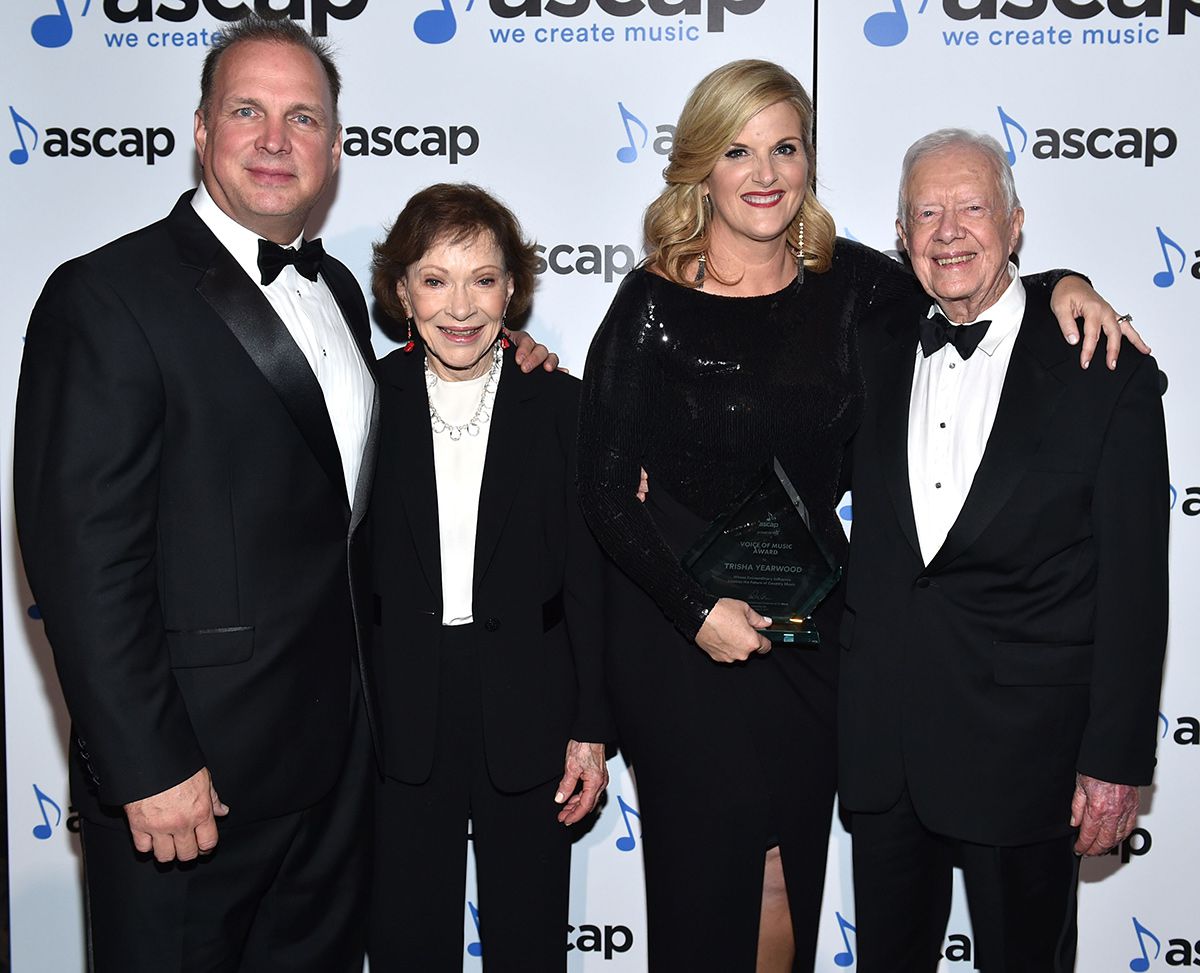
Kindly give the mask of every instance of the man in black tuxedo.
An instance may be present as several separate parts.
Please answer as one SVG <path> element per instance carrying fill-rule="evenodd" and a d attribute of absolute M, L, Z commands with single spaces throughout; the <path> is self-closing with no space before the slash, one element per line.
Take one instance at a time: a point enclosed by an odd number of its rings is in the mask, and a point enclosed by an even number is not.
<path fill-rule="evenodd" d="M 934 971 L 950 907 L 952 865 L 962 864 L 980 970 L 1030 973 L 1074 968 L 1078 854 L 1102 854 L 1128 834 L 1136 819 L 1139 786 L 1151 782 L 1167 613 L 1167 462 L 1157 366 L 1149 356 L 1121 355 L 1114 371 L 1079 368 L 1039 293 L 1027 295 L 1009 259 L 1024 223 L 1009 166 L 994 139 L 947 129 L 919 140 L 905 157 L 897 229 L 932 303 L 889 309 L 880 346 L 868 350 L 868 405 L 853 448 L 853 537 L 843 629 L 840 710 L 840 800 L 851 815 L 860 973 Z"/>
<path fill-rule="evenodd" d="M 205 59 L 194 134 L 204 178 L 163 220 L 61 266 L 47 282 L 29 324 L 18 395 L 14 471 L 18 530 L 30 585 L 41 611 L 74 727 L 71 795 L 81 813 L 91 965 L 96 970 L 358 971 L 362 965 L 369 849 L 372 714 L 364 653 L 364 563 L 358 535 L 373 477 L 377 410 L 367 307 L 351 271 L 302 237 L 309 214 L 330 185 L 340 160 L 339 77 L 326 46 L 290 21 L 251 17 L 227 29 Z"/>

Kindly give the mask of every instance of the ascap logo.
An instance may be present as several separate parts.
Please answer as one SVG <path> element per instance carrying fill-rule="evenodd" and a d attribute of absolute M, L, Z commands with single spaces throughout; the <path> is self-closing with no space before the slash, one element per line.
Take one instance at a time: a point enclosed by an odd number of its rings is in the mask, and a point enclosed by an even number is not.
<path fill-rule="evenodd" d="M 1002 106 L 996 106 L 1010 164 L 1015 166 L 1020 155 L 1028 150 L 1032 157 L 1043 160 L 1079 159 L 1085 156 L 1095 159 L 1140 159 L 1146 167 L 1152 167 L 1156 160 L 1168 158 L 1174 154 L 1178 146 L 1178 135 L 1170 127 L 1122 128 L 1099 127 L 1091 130 L 1075 127 L 1060 129 L 1048 127 L 1036 129 L 1032 141 L 1026 128 L 1004 110 Z M 1014 136 L 1021 142 L 1018 149 Z"/>
<path fill-rule="evenodd" d="M 120 157 L 143 159 L 147 165 L 154 165 L 158 159 L 171 155 L 177 142 L 173 133 L 169 128 L 151 126 L 146 128 L 101 126 L 95 128 L 80 126 L 69 128 L 48 126 L 42 131 L 31 121 L 10 105 L 9 110 L 18 145 L 9 151 L 9 160 L 13 165 L 24 166 L 39 151 L 48 158 L 85 157 L 93 155 L 104 158 Z"/>
<path fill-rule="evenodd" d="M 1153 966 L 1159 965 L 1157 961 L 1161 958 L 1162 964 L 1169 967 L 1200 966 L 1200 942 L 1194 942 L 1187 938 L 1169 938 L 1165 945 L 1158 935 L 1139 921 L 1137 917 L 1131 917 L 1137 941 L 1137 954 L 1129 960 L 1128 967 L 1134 973 L 1145 973 Z"/>
<path fill-rule="evenodd" d="M 548 272 L 560 275 L 603 276 L 605 283 L 610 282 L 616 277 L 625 275 L 636 266 L 637 258 L 632 247 L 622 244 L 585 244 L 574 244 L 536 245 L 535 272 L 538 276 Z"/>
<path fill-rule="evenodd" d="M 362 126 L 347 126 L 344 131 L 342 150 L 347 157 L 361 157 L 365 156 L 384 157 L 396 154 L 407 157 L 421 156 L 446 158 L 451 165 L 457 164 L 460 158 L 474 155 L 479 148 L 480 140 L 478 131 L 471 125 L 427 126 L 421 128 L 411 125 L 397 126 L 375 126 L 369 129 Z"/>
<path fill-rule="evenodd" d="M 1153 274 L 1153 282 L 1156 287 L 1163 288 L 1171 287 L 1183 274 L 1190 259 L 1183 246 L 1166 234 L 1161 226 L 1156 226 L 1157 241 L 1164 267 Z M 1196 259 L 1190 268 L 1190 276 L 1200 281 L 1200 259 Z M 1195 250 L 1191 257 L 1200 258 L 1200 250 Z"/>
<path fill-rule="evenodd" d="M 583 45 L 626 43 L 694 43 L 702 40 L 706 34 L 723 34 L 727 23 L 726 15 L 747 16 L 761 8 L 766 0 L 488 0 L 489 12 L 504 24 L 488 27 L 492 44 Z M 476 0 L 439 0 L 430 0 L 430 8 L 420 12 L 413 21 L 413 30 L 418 39 L 427 44 L 442 44 L 454 39 L 459 29 L 459 16 L 470 13 Z M 656 23 L 645 19 L 636 23 L 626 21 L 645 12 L 663 19 Z M 585 14 L 592 14 L 592 22 L 580 24 L 573 21 Z M 512 24 L 520 18 L 521 25 Z"/>
<path fill-rule="evenodd" d="M 330 18 L 344 21 L 360 16 L 369 0 L 288 0 L 286 8 L 280 9 L 269 0 L 235 3 L 218 0 L 103 0 L 103 16 L 113 24 L 149 23 L 181 24 L 189 22 L 202 12 L 222 22 L 235 22 L 254 11 L 274 20 L 283 17 L 299 21 L 309 19 L 311 33 L 318 37 L 327 36 Z M 93 0 L 84 0 L 81 6 L 67 4 L 66 0 L 57 0 L 57 10 L 37 17 L 31 24 L 31 36 L 39 46 L 50 48 L 63 47 L 72 40 L 75 31 L 71 9 L 77 9 L 80 18 L 88 15 Z M 105 34 L 106 45 L 112 48 L 136 47 L 143 38 L 149 47 L 182 47 L 209 46 L 220 33 L 203 30 L 185 32 L 166 31 L 144 35 L 133 33 Z"/>
<path fill-rule="evenodd" d="M 663 124 L 656 126 L 652 140 L 650 129 L 640 118 L 627 109 L 623 102 L 617 101 L 617 108 L 625 135 L 626 144 L 622 145 L 616 150 L 615 157 L 620 163 L 627 164 L 634 163 L 648 146 L 656 156 L 664 157 L 670 154 L 676 130 L 675 125 Z"/>

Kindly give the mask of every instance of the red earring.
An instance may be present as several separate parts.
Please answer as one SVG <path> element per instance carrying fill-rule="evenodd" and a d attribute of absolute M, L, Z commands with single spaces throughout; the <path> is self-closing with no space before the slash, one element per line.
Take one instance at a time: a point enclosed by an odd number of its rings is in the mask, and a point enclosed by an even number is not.
<path fill-rule="evenodd" d="M 412 336 L 412 319 L 410 316 L 407 320 L 407 341 L 403 348 L 405 354 L 411 353 L 415 347 L 415 343 Z"/>
<path fill-rule="evenodd" d="M 507 328 L 502 324 L 500 335 L 500 345 L 503 350 L 507 350 L 510 346 L 509 334 Z"/>

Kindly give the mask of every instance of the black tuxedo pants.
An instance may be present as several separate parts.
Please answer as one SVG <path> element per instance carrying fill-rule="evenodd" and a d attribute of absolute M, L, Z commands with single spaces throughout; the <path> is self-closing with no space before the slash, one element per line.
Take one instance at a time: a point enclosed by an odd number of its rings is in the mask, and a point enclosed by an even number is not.
<path fill-rule="evenodd" d="M 356 693 L 349 744 L 341 776 L 328 795 L 312 807 L 276 818 L 239 825 L 218 818 L 219 842 L 213 853 L 189 863 L 158 863 L 134 849 L 129 829 L 81 821 L 91 973 L 362 973 L 370 869 L 371 787 L 375 775 L 370 736 L 360 692 Z"/>
<path fill-rule="evenodd" d="M 477 625 L 444 627 L 439 652 L 438 711 L 434 760 L 430 778 L 418 785 L 386 777 L 379 786 L 376 802 L 377 842 L 369 937 L 371 973 L 460 973 L 469 955 L 464 951 L 464 926 L 471 914 L 476 933 L 467 947 L 472 957 L 481 955 L 484 973 L 555 973 L 566 970 L 571 830 L 556 821 L 559 806 L 553 802 L 560 775 L 527 791 L 508 793 L 494 787 L 486 767 Z M 468 905 L 465 890 L 468 819 L 476 863 L 478 899 Z"/>
<path fill-rule="evenodd" d="M 986 973 L 1070 973 L 1074 968 L 1077 935 L 1076 918 L 1078 866 L 1073 833 L 1044 842 L 1014 847 L 989 846 L 956 840 L 930 832 L 921 824 L 906 790 L 896 806 L 882 814 L 852 814 L 853 860 L 859 973 L 933 973 L 939 961 L 951 905 L 953 867 L 962 866 L 974 938 L 974 967 Z"/>

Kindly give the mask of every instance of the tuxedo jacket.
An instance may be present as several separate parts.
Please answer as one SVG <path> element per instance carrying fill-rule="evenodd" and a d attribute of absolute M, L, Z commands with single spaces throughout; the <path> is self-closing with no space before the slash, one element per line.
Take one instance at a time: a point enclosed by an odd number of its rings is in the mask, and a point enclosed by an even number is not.
<path fill-rule="evenodd" d="M 604 560 L 582 517 L 575 486 L 579 381 L 563 373 L 522 372 L 506 351 L 491 419 L 477 515 L 475 544 L 472 613 L 478 636 L 485 752 L 492 781 L 502 791 L 522 791 L 562 774 L 566 741 L 609 742 L 614 736 L 604 694 Z M 408 784 L 423 783 L 430 775 L 434 754 L 443 609 L 439 522 L 432 433 L 420 344 L 414 354 L 394 352 L 378 363 L 381 427 L 375 495 L 370 520 L 376 624 L 372 655 L 382 728 L 385 774 Z"/>
<path fill-rule="evenodd" d="M 114 807 L 160 792 L 207 766 L 233 823 L 269 817 L 310 805 L 329 791 L 342 764 L 353 696 L 365 670 L 362 609 L 366 563 L 358 540 L 373 468 L 376 404 L 355 497 L 347 498 L 343 468 L 320 386 L 302 353 L 259 288 L 196 215 L 187 193 L 165 219 L 59 267 L 47 282 L 29 323 L 18 392 L 14 460 L 17 527 L 28 579 L 41 612 L 76 735 L 71 784 L 76 805 L 89 817 L 115 819 Z M 373 365 L 367 311 L 359 287 L 345 266 L 328 258 L 322 272 L 369 366 Z"/>
<path fill-rule="evenodd" d="M 1156 362 L 1125 346 L 1115 374 L 1100 364 L 1081 370 L 1077 348 L 1063 341 L 1043 290 L 1031 287 L 986 448 L 960 514 L 931 562 L 925 565 L 918 545 L 907 466 L 908 416 L 919 320 L 929 300 L 895 308 L 882 326 L 879 345 L 864 351 L 869 401 L 853 446 L 853 528 L 847 579 L 839 708 L 840 803 L 851 811 L 878 812 L 891 807 L 906 786 L 922 823 L 935 832 L 978 843 L 1012 846 L 1066 834 L 1076 771 L 1110 782 L 1144 785 L 1151 780 L 1167 619 L 1168 480 L 1164 424 Z"/>

